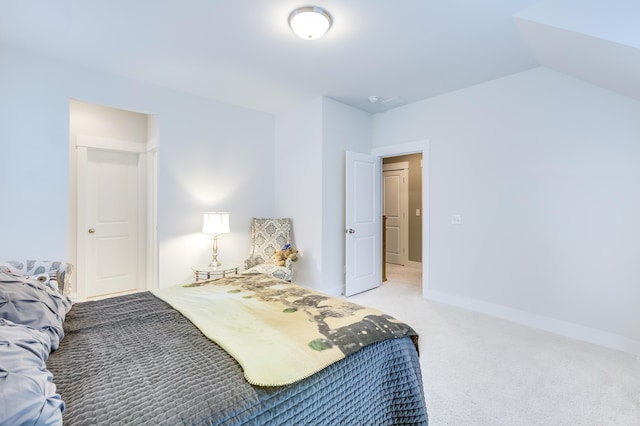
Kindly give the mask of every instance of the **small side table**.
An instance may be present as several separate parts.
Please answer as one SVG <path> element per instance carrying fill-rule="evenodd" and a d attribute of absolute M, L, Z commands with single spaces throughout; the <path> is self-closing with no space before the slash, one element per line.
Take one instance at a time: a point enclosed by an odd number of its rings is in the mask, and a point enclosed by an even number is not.
<path fill-rule="evenodd" d="M 228 265 L 224 264 L 216 267 L 206 266 L 193 266 L 192 269 L 194 276 L 196 282 L 202 279 L 210 279 L 218 277 L 224 278 L 228 275 L 234 274 L 238 274 L 239 269 L 239 265 L 230 264 Z"/>

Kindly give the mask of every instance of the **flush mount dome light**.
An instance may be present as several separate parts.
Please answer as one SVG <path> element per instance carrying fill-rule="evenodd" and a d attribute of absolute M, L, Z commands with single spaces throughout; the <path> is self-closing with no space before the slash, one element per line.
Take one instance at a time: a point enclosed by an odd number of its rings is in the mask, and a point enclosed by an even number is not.
<path fill-rule="evenodd" d="M 331 25 L 332 21 L 331 17 L 323 8 L 312 6 L 307 7 L 302 7 L 294 10 L 289 17 L 289 24 L 293 31 L 300 37 L 306 40 L 312 40 L 317 39 L 324 35 Z"/>

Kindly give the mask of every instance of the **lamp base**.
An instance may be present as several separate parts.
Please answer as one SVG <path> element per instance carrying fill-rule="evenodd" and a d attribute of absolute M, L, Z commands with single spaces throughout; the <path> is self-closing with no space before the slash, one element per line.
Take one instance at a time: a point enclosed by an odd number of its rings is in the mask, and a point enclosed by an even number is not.
<path fill-rule="evenodd" d="M 223 264 L 218 260 L 218 246 L 217 241 L 218 235 L 214 233 L 213 238 L 213 244 L 212 259 L 209 265 L 209 267 L 214 268 L 214 269 L 219 267 Z"/>

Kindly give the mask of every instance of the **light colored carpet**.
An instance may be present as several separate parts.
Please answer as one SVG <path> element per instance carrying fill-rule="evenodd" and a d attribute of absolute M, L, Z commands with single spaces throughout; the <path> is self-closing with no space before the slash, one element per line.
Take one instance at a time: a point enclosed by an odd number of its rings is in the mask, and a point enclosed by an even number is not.
<path fill-rule="evenodd" d="M 420 334 L 421 365 L 425 387 L 426 400 L 431 426 L 501 425 L 516 426 L 544 425 L 549 426 L 640 426 L 640 359 L 629 354 L 570 339 L 495 318 L 422 299 L 420 271 L 388 264 L 388 280 L 381 287 L 349 298 L 351 301 L 380 309 L 411 325 Z"/>

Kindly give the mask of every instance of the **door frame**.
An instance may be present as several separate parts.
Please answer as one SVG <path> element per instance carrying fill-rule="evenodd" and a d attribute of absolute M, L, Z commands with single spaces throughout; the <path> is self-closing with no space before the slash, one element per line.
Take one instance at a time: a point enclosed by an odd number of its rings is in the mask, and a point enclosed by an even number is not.
<path fill-rule="evenodd" d="M 86 167 L 87 149 L 99 149 L 111 151 L 130 152 L 139 154 L 138 168 L 139 180 L 139 185 L 144 186 L 146 195 L 144 200 L 140 200 L 140 208 L 138 230 L 140 241 L 139 258 L 143 262 L 138 271 L 139 278 L 144 278 L 144 283 L 139 283 L 139 290 L 149 290 L 157 287 L 157 229 L 156 225 L 157 211 L 157 146 L 153 144 L 144 144 L 123 140 L 78 134 L 75 143 L 76 161 L 71 163 L 76 168 L 70 175 L 76 178 L 71 187 L 73 192 L 71 199 L 75 200 L 74 210 L 76 221 L 75 227 L 71 228 L 74 234 L 70 241 L 74 246 L 73 255 L 71 261 L 76 267 L 76 277 L 80 278 L 83 273 L 83 255 L 80 249 L 80 236 L 84 229 L 80 229 L 80 206 L 78 202 L 79 183 L 77 176 L 80 167 Z M 75 291 L 77 297 L 84 298 L 86 294 L 85 285 L 76 280 Z"/>
<path fill-rule="evenodd" d="M 421 209 L 422 227 L 422 298 L 428 298 L 430 286 L 430 249 L 429 228 L 430 214 L 429 193 L 430 181 L 429 177 L 430 167 L 430 143 L 429 139 L 424 139 L 411 142 L 372 148 L 371 154 L 380 158 L 391 157 L 410 154 L 422 153 L 422 205 Z"/>

